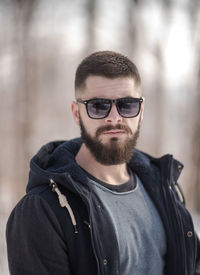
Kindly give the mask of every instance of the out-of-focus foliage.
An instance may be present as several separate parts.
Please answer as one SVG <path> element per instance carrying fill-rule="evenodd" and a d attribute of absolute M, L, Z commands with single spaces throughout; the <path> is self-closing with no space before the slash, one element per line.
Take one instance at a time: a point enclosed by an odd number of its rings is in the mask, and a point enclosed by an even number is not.
<path fill-rule="evenodd" d="M 185 164 L 185 168 L 180 180 L 186 196 L 188 206 L 195 214 L 200 211 L 200 110 L 200 1 L 196 0 L 143 0 L 139 1 L 129 0 L 61 0 L 57 1 L 49 0 L 9 0 L 0 2 L 0 108 L 1 112 L 0 121 L 1 149 L 0 170 L 0 220 L 0 244 L 2 248 L 0 262 L 0 273 L 4 275 L 8 274 L 6 262 L 4 233 L 6 220 L 9 212 L 24 193 L 28 177 L 29 160 L 42 144 L 54 139 L 68 139 L 79 135 L 79 130 L 75 125 L 71 113 L 70 104 L 73 99 L 73 82 L 75 69 L 83 57 L 93 51 L 106 49 L 118 51 L 130 57 L 137 65 L 141 73 L 143 85 L 143 93 L 145 97 L 145 114 L 138 148 L 156 156 L 169 152 Z"/>

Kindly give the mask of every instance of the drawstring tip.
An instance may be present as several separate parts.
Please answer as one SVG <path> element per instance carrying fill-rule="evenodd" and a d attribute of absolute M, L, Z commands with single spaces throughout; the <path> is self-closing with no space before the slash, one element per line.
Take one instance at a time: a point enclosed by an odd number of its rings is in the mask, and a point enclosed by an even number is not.
<path fill-rule="evenodd" d="M 75 224 L 74 226 L 74 233 L 77 234 L 78 234 L 77 226 Z"/>
<path fill-rule="evenodd" d="M 57 186 L 57 185 L 52 178 L 51 180 L 50 178 L 50 184 L 49 185 L 52 189 L 53 192 L 55 192 L 55 190 Z"/>

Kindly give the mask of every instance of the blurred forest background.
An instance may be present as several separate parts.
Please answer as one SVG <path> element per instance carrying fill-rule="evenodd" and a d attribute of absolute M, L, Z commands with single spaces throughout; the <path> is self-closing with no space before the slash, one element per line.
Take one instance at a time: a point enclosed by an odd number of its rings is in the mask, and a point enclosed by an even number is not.
<path fill-rule="evenodd" d="M 0 274 L 5 275 L 9 274 L 6 260 L 5 227 L 8 216 L 11 210 L 20 198 L 24 195 L 28 177 L 29 165 L 29 160 L 43 144 L 56 139 L 69 139 L 79 135 L 79 130 L 73 121 L 70 104 L 74 97 L 73 83 L 75 70 L 82 58 L 96 50 L 114 50 L 126 55 L 134 61 L 138 67 L 141 74 L 143 85 L 143 93 L 146 99 L 145 112 L 138 148 L 156 156 L 168 153 L 172 154 L 183 163 L 185 167 L 179 180 L 187 200 L 187 205 L 193 216 L 197 229 L 200 225 L 200 96 L 200 0 L 73 0 L 0 0 L 0 9 L 0 134 L 1 138 L 0 149 L 1 153 L 0 168 Z"/>

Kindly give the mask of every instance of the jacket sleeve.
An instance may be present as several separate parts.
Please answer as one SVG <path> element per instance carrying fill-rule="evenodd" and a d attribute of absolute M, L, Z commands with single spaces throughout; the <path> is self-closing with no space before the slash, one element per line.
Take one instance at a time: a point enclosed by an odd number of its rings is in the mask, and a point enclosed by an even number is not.
<path fill-rule="evenodd" d="M 200 240 L 197 235 L 197 251 L 196 266 L 195 275 L 200 275 Z"/>
<path fill-rule="evenodd" d="M 63 236 L 61 227 L 55 215 L 46 201 L 37 195 L 27 195 L 19 202 L 12 212 L 7 223 L 6 234 L 9 270 L 11 275 L 48 275 L 52 274 L 61 275 L 71 275 L 70 267 L 66 244 Z"/>

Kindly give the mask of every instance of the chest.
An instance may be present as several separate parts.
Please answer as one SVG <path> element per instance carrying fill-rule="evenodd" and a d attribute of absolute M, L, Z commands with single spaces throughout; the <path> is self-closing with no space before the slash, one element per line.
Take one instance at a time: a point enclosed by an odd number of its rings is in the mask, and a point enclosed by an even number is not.
<path fill-rule="evenodd" d="M 120 273 L 125 275 L 134 274 L 163 274 L 164 264 L 164 258 L 166 251 L 166 238 L 164 228 L 158 212 L 149 196 L 146 192 L 138 178 L 137 179 L 137 187 L 132 191 L 123 193 L 111 192 L 96 185 L 95 191 L 100 199 L 106 212 L 108 214 L 113 226 L 118 244 L 120 259 Z M 106 232 L 101 232 L 106 234 Z"/>

